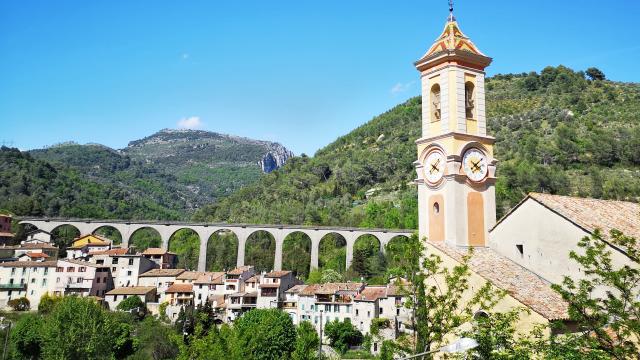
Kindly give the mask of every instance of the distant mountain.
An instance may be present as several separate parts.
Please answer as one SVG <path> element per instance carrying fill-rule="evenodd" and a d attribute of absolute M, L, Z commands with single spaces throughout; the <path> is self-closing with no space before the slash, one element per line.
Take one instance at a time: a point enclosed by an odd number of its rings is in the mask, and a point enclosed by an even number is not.
<path fill-rule="evenodd" d="M 194 210 L 259 179 L 262 173 L 268 173 L 283 165 L 294 154 L 280 144 L 205 131 L 164 129 L 148 137 L 130 142 L 126 148 L 117 150 L 98 144 L 65 143 L 27 152 L 34 158 L 63 172 L 71 171 L 82 179 L 93 183 L 116 187 L 126 193 L 133 194 L 137 197 L 158 203 L 174 212 L 171 218 L 188 218 Z M 129 218 L 134 215 L 118 214 L 118 217 Z M 46 213 L 50 216 L 59 215 L 54 211 Z M 146 215 L 136 214 L 137 219 Z M 156 217 L 149 213 L 151 219 Z"/>

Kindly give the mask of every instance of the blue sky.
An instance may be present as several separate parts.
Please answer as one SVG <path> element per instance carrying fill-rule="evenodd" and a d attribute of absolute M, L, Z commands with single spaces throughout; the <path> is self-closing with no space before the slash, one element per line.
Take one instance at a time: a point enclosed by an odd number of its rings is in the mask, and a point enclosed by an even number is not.
<path fill-rule="evenodd" d="M 163 128 L 190 127 L 280 142 L 297 153 L 311 154 L 331 141 L 419 92 L 418 74 L 411 64 L 423 54 L 441 30 L 448 13 L 446 0 L 361 1 L 357 0 L 291 1 L 32 1 L 0 1 L 0 140 L 25 150 L 66 141 L 95 142 L 118 148 Z M 613 80 L 640 82 L 640 72 L 636 67 L 640 58 L 640 0 L 606 2 L 593 0 L 571 1 L 457 0 L 455 13 L 462 29 L 486 55 L 495 58 L 488 74 L 541 70 L 544 66 L 563 64 L 579 70 L 595 65 Z"/>

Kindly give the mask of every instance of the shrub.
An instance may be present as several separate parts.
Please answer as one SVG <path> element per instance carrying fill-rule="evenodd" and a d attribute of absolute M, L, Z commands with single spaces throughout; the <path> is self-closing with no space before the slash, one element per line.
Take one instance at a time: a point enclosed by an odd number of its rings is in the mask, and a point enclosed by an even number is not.
<path fill-rule="evenodd" d="M 20 297 L 22 298 L 12 299 L 14 300 L 9 300 L 7 304 L 15 311 L 26 311 L 30 309 L 30 301 L 25 297 Z"/>

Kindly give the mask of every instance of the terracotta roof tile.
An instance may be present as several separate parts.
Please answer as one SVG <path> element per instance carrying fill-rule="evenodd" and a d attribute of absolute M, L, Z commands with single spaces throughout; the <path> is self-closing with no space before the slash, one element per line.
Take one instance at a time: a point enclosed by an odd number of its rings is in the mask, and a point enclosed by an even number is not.
<path fill-rule="evenodd" d="M 272 271 L 264 275 L 267 278 L 280 278 L 288 275 L 291 274 L 291 271 L 286 270 L 282 270 L 280 271 Z"/>
<path fill-rule="evenodd" d="M 300 292 L 305 289 L 308 285 L 296 285 L 286 291 L 286 293 L 289 293 L 296 294 Z"/>
<path fill-rule="evenodd" d="M 229 275 L 240 275 L 245 272 L 251 270 L 252 266 L 240 266 L 228 272 Z"/>
<path fill-rule="evenodd" d="M 176 277 L 186 271 L 183 269 L 152 269 L 138 276 L 141 277 Z"/>
<path fill-rule="evenodd" d="M 193 291 L 193 285 L 191 284 L 178 284 L 174 283 L 164 292 L 167 293 L 192 293 Z"/>
<path fill-rule="evenodd" d="M 127 248 L 116 248 L 112 249 L 99 251 L 91 251 L 87 254 L 92 255 L 124 255 L 128 253 L 129 249 Z"/>
<path fill-rule="evenodd" d="M 469 266 L 472 271 L 489 281 L 495 286 L 506 291 L 509 295 L 549 320 L 568 318 L 568 307 L 559 294 L 550 287 L 550 283 L 533 273 L 489 248 L 474 248 L 473 256 L 469 261 Z M 444 243 L 428 242 L 428 246 L 432 246 L 436 248 L 457 261 L 461 261 L 462 257 L 467 254 L 467 249 L 455 248 Z"/>
<path fill-rule="evenodd" d="M 356 301 L 375 301 L 381 298 L 385 298 L 387 295 L 387 286 L 366 286 L 355 298 Z"/>
<path fill-rule="evenodd" d="M 175 254 L 173 253 L 168 251 L 160 248 L 148 248 L 141 254 L 146 255 L 158 255 L 171 254 Z"/>
<path fill-rule="evenodd" d="M 177 276 L 177 280 L 193 281 L 197 280 L 200 276 L 208 274 L 205 272 L 189 271 L 185 271 L 181 273 L 181 274 Z"/>
<path fill-rule="evenodd" d="M 260 281 L 260 277 L 258 275 L 254 275 L 246 280 L 245 283 L 258 283 Z"/>
<path fill-rule="evenodd" d="M 620 201 L 573 197 L 538 193 L 530 193 L 527 198 L 531 198 L 548 208 L 571 221 L 580 227 L 591 233 L 598 228 L 602 230 L 603 236 L 608 237 L 610 230 L 615 229 L 621 231 L 626 235 L 640 239 L 640 204 L 636 203 Z M 509 215 L 508 213 L 503 219 Z"/>
<path fill-rule="evenodd" d="M 299 295 L 306 296 L 310 296 L 318 294 L 334 294 L 340 291 L 359 291 L 363 287 L 364 283 L 348 282 L 346 283 L 334 283 L 318 284 L 310 285 L 306 287 L 299 292 Z"/>
<path fill-rule="evenodd" d="M 122 287 L 116 288 L 106 293 L 106 295 L 144 295 L 152 291 L 156 291 L 156 287 L 138 286 L 134 286 L 130 287 Z"/>
<path fill-rule="evenodd" d="M 223 272 L 208 272 L 201 274 L 194 282 L 194 284 L 211 284 L 220 285 L 224 284 L 224 277 L 225 273 Z"/>
<path fill-rule="evenodd" d="M 0 267 L 57 267 L 57 261 L 44 261 L 40 262 L 26 261 L 11 261 L 13 262 L 8 262 L 0 263 Z"/>
<path fill-rule="evenodd" d="M 49 255 L 42 253 L 27 253 L 25 254 L 31 258 L 48 258 L 49 256 Z"/>

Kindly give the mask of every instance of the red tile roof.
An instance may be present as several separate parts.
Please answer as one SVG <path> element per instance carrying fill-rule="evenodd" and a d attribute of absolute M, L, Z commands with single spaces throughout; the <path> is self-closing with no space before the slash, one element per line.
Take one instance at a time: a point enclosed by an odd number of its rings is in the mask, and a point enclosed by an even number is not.
<path fill-rule="evenodd" d="M 266 278 L 280 278 L 288 275 L 291 274 L 291 271 L 286 270 L 283 270 L 279 271 L 273 271 L 266 274 L 265 275 Z"/>
<path fill-rule="evenodd" d="M 25 254 L 31 258 L 48 258 L 49 256 L 47 254 L 41 253 L 27 253 Z"/>
<path fill-rule="evenodd" d="M 192 293 L 193 291 L 193 285 L 191 284 L 178 284 L 174 283 L 164 292 L 167 293 Z"/>
<path fill-rule="evenodd" d="M 560 295 L 551 288 L 550 283 L 533 273 L 489 248 L 474 248 L 473 255 L 469 261 L 469 266 L 472 271 L 490 282 L 495 286 L 506 291 L 512 297 L 549 320 L 562 319 L 568 319 L 568 307 Z M 467 254 L 467 249 L 456 248 L 441 242 L 427 242 L 427 248 L 433 247 L 457 261 L 461 261 L 463 256 Z"/>
<path fill-rule="evenodd" d="M 168 251 L 160 248 L 148 248 L 141 254 L 146 255 L 158 255 L 171 254 L 175 254 L 173 253 Z"/>
<path fill-rule="evenodd" d="M 157 287 L 135 286 L 131 287 L 122 287 L 116 288 L 106 293 L 106 295 L 145 295 L 150 292 L 155 292 Z"/>
<path fill-rule="evenodd" d="M 116 248 L 112 249 L 99 251 L 91 251 L 87 254 L 92 255 L 124 255 L 128 253 L 129 249 L 127 248 Z"/>
<path fill-rule="evenodd" d="M 334 283 L 318 284 L 310 285 L 306 287 L 299 292 L 299 295 L 306 296 L 310 296 L 318 294 L 334 294 L 340 291 L 359 291 L 363 287 L 364 283 L 348 282 L 346 283 Z"/>
<path fill-rule="evenodd" d="M 386 286 L 366 286 L 355 298 L 356 301 L 370 301 L 372 302 L 377 300 L 380 298 L 387 298 L 387 290 Z"/>
<path fill-rule="evenodd" d="M 152 269 L 139 275 L 139 277 L 176 277 L 186 271 L 183 269 Z"/>
<path fill-rule="evenodd" d="M 565 196 L 537 193 L 530 193 L 522 202 L 502 218 L 494 228 L 517 209 L 520 204 L 524 203 L 527 199 L 532 199 L 575 224 L 591 234 L 597 228 L 602 230 L 602 235 L 606 238 L 608 238 L 610 230 L 615 229 L 621 231 L 626 235 L 640 239 L 640 204 L 629 202 Z"/>
<path fill-rule="evenodd" d="M 245 272 L 251 270 L 252 266 L 240 266 L 228 272 L 229 275 L 240 275 Z"/>
<path fill-rule="evenodd" d="M 8 262 L 0 263 L 0 267 L 56 267 L 57 265 L 57 261 L 44 261 L 40 262 L 30 261 L 15 261 L 11 262 Z"/>
<path fill-rule="evenodd" d="M 208 272 L 201 274 L 194 282 L 194 284 L 209 284 L 220 285 L 224 284 L 224 277 L 225 273 L 223 272 Z"/>

